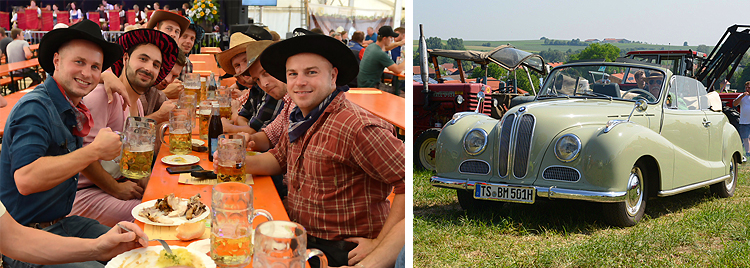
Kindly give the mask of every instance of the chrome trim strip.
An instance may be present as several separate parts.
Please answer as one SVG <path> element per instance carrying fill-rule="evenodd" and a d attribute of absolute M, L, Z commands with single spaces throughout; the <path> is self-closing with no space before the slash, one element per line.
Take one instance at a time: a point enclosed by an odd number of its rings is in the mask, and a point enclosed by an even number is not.
<path fill-rule="evenodd" d="M 670 190 L 664 190 L 658 192 L 658 196 L 661 197 L 669 196 L 678 194 L 696 189 L 720 182 L 727 179 L 731 177 L 731 173 L 714 179 L 693 184 Z"/>
<path fill-rule="evenodd" d="M 528 176 L 529 172 L 528 168 L 531 156 L 531 152 L 533 145 L 533 140 L 535 132 L 535 128 L 537 121 L 536 117 L 532 114 L 528 113 L 529 114 L 522 115 L 521 119 L 515 120 L 520 124 L 523 117 L 527 115 L 531 117 L 532 123 L 531 128 L 531 132 L 528 138 L 529 142 L 528 148 L 526 148 L 527 152 L 526 159 L 524 176 L 518 177 L 515 173 L 515 166 L 513 168 L 512 173 L 515 178 L 520 180 Z M 513 164 L 515 165 L 516 158 L 515 152 L 513 155 Z M 517 133 L 520 126 L 516 127 L 515 132 Z M 516 148 L 514 145 L 514 151 Z M 517 139 L 517 134 L 516 136 Z"/>
<path fill-rule="evenodd" d="M 542 178 L 545 180 L 551 181 L 555 181 L 571 183 L 574 183 L 579 182 L 582 176 L 581 172 L 577 169 L 572 167 L 560 165 L 553 165 L 546 167 L 542 172 Z M 547 179 L 548 178 L 544 177 L 544 174 L 549 168 L 559 167 L 571 169 L 578 173 L 578 179 L 575 181 L 567 181 L 563 180 Z"/>
<path fill-rule="evenodd" d="M 497 185 L 506 186 L 535 187 L 538 197 L 546 197 L 552 199 L 565 199 L 589 201 L 607 203 L 623 202 L 626 197 L 626 192 L 602 192 L 571 189 L 557 188 L 557 186 L 547 187 L 542 187 L 527 185 L 516 185 L 490 182 L 490 184 Z M 443 188 L 467 190 L 474 190 L 477 183 L 480 182 L 461 179 L 453 179 L 434 176 L 429 180 L 432 186 Z"/>
<path fill-rule="evenodd" d="M 486 161 L 478 159 L 470 159 L 462 161 L 459 165 L 459 170 L 458 168 L 459 173 L 463 174 L 478 175 L 489 175 L 491 172 L 491 165 Z M 488 172 L 484 174 L 477 173 L 473 173 L 461 172 L 461 165 L 462 165 L 467 162 L 468 162 L 470 161 L 474 162 L 474 161 L 478 162 L 482 162 L 488 166 Z"/>

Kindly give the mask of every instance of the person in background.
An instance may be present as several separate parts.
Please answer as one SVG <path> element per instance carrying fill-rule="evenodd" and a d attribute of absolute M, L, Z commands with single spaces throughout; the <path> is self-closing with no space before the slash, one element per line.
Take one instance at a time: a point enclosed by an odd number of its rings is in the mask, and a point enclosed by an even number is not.
<path fill-rule="evenodd" d="M 59 10 L 59 6 L 58 8 L 57 4 L 53 4 L 51 8 L 52 8 L 53 14 L 53 24 L 57 24 L 57 18 Z"/>
<path fill-rule="evenodd" d="M 346 30 L 342 30 L 340 33 L 342 38 L 342 42 L 345 44 L 348 44 L 349 43 L 349 39 L 348 32 Z"/>
<path fill-rule="evenodd" d="M 744 147 L 746 153 L 746 157 L 750 157 L 750 96 L 750 80 L 745 83 L 745 91 L 742 93 L 733 101 L 732 106 L 740 106 L 740 111 L 739 126 L 738 131 Z"/>
<path fill-rule="evenodd" d="M 190 9 L 190 4 L 188 3 L 183 3 L 182 6 L 181 13 L 182 15 L 187 17 L 188 16 L 188 12 Z"/>
<path fill-rule="evenodd" d="M 116 60 L 121 59 L 123 51 L 120 45 L 107 42 L 101 34 L 96 22 L 85 20 L 70 27 L 51 31 L 42 38 L 38 53 L 39 64 L 49 75 L 46 81 L 21 98 L 10 113 L 4 130 L 3 147 L 0 156 L 0 199 L 10 215 L 22 225 L 63 236 L 87 238 L 98 238 L 112 229 L 94 220 L 77 216 L 67 217 L 75 197 L 78 173 L 99 160 L 111 160 L 120 155 L 121 144 L 119 135 L 106 128 L 99 131 L 97 138 L 87 146 L 83 147 L 83 137 L 89 133 L 93 124 L 90 112 L 81 99 L 95 87 L 103 70 L 109 68 Z M 92 261 L 55 267 L 103 267 L 103 263 Z M 28 265 L 5 255 L 2 260 L 12 267 L 24 267 Z M 41 254 L 39 244 L 30 244 L 36 247 L 35 254 Z M 2 230 L 7 230 L 4 224 Z M 3 254 L 8 254 L 3 248 Z"/>
<path fill-rule="evenodd" d="M 364 39 L 363 44 L 364 45 L 368 45 L 377 41 L 378 37 L 378 36 L 377 32 L 376 34 L 373 27 L 368 27 L 367 30 L 367 34 Z"/>
<path fill-rule="evenodd" d="M 0 250 L 5 256 L 20 261 L 44 265 L 51 265 L 99 260 L 106 261 L 120 254 L 133 249 L 148 246 L 148 242 L 137 237 L 142 237 L 148 240 L 147 236 L 139 226 L 131 222 L 120 222 L 120 224 L 134 232 L 126 232 L 120 228 L 113 228 L 106 233 L 95 239 L 87 239 L 71 237 L 66 237 L 24 226 L 15 221 L 0 201 Z M 44 245 L 45 250 L 38 250 L 38 245 Z"/>
<path fill-rule="evenodd" d="M 384 85 L 380 80 L 385 67 L 397 74 L 403 72 L 405 67 L 405 61 L 398 64 L 391 60 L 383 49 L 387 47 L 393 42 L 393 38 L 399 36 L 392 30 L 391 26 L 386 25 L 379 29 L 377 42 L 370 44 L 365 50 L 360 65 L 359 74 L 357 78 L 359 87 L 375 88 L 379 88 L 390 93 L 394 93 L 393 87 Z"/>
<path fill-rule="evenodd" d="M 322 29 L 316 27 L 316 28 L 311 29 L 310 31 L 314 33 L 323 35 L 324 33 Z"/>
<path fill-rule="evenodd" d="M 351 50 L 355 51 L 358 56 L 360 51 L 364 48 L 362 44 L 364 40 L 364 33 L 361 31 L 355 31 L 352 35 L 352 37 L 348 44 L 348 46 Z"/>
<path fill-rule="evenodd" d="M 30 49 L 30 46 L 28 42 L 24 40 L 23 31 L 18 28 L 11 29 L 11 38 L 14 40 L 8 44 L 6 49 L 7 53 L 7 62 L 10 63 L 25 61 L 31 59 L 33 55 Z M 42 77 L 32 69 L 27 68 L 22 70 L 16 71 L 14 73 L 22 76 L 31 78 L 33 83 L 28 86 L 33 86 L 42 83 Z M 16 83 L 11 83 L 11 91 L 14 92 L 19 89 Z"/>
<path fill-rule="evenodd" d="M 7 54 L 6 49 L 8 44 L 14 40 L 8 35 L 8 33 L 5 28 L 1 27 L 0 28 L 0 55 L 6 55 L 6 62 L 4 63 L 7 63 Z"/>
<path fill-rule="evenodd" d="M 200 48 L 200 44 L 206 31 L 202 27 L 196 24 L 191 20 L 188 27 L 180 37 L 177 42 L 181 49 L 184 54 L 188 57 L 191 53 L 193 48 L 198 44 L 198 51 Z M 193 72 L 193 65 L 189 58 L 187 58 L 186 63 L 183 68 L 179 76 L 180 80 L 178 80 L 180 84 L 182 79 L 185 74 Z"/>
<path fill-rule="evenodd" d="M 139 7 L 136 3 L 136 5 L 133 5 L 133 8 L 135 16 L 135 23 L 138 24 L 144 24 L 147 19 L 146 14 L 144 11 L 140 11 Z"/>
<path fill-rule="evenodd" d="M 391 58 L 394 62 L 399 63 L 398 59 L 402 56 L 402 52 L 404 48 L 405 42 L 405 28 L 403 27 L 399 27 L 393 30 L 399 35 L 395 38 L 393 43 L 384 49 L 391 52 L 390 53 Z"/>
<path fill-rule="evenodd" d="M 161 10 L 160 4 L 158 2 L 154 2 L 153 6 L 154 10 L 154 11 Z"/>
<path fill-rule="evenodd" d="M 108 3 L 107 0 L 103 0 L 101 1 L 103 6 L 104 6 L 104 10 L 107 11 L 115 9 L 113 5 Z"/>
<path fill-rule="evenodd" d="M 78 22 L 83 19 L 83 14 L 81 10 L 76 7 L 76 3 L 74 2 L 70 2 L 67 9 L 70 15 L 70 24 L 74 24 Z"/>

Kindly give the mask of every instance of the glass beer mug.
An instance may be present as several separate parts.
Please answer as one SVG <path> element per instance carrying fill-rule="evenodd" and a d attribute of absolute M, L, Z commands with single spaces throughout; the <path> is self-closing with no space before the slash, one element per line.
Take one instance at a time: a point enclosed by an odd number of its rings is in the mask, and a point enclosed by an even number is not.
<path fill-rule="evenodd" d="M 177 108 L 170 111 L 169 123 L 162 126 L 159 134 L 162 143 L 165 143 L 164 138 L 164 134 L 167 127 L 169 127 L 169 148 L 171 154 L 178 155 L 184 155 L 189 154 L 192 150 L 192 141 L 191 137 L 192 133 L 192 127 L 191 114 L 188 109 L 181 109 Z"/>
<path fill-rule="evenodd" d="M 151 174 L 155 143 L 156 133 L 156 121 L 143 117 L 128 117 L 125 123 L 125 127 L 122 134 L 121 132 L 122 148 L 120 163 L 120 169 L 123 176 L 132 179 L 141 179 L 148 178 Z"/>
<path fill-rule="evenodd" d="M 246 178 L 245 166 L 244 165 L 246 153 L 244 139 L 242 135 L 234 134 L 221 134 L 218 138 L 217 158 L 213 160 L 218 162 L 216 172 L 219 182 L 245 182 Z"/>
<path fill-rule="evenodd" d="M 318 249 L 306 249 L 307 241 L 306 230 L 300 224 L 287 221 L 269 221 L 261 224 L 256 228 L 253 243 L 255 251 L 253 257 L 253 268 L 267 267 L 288 268 L 304 268 L 307 260 L 317 255 L 320 260 L 320 268 L 327 267 L 327 259 L 323 252 Z"/>
<path fill-rule="evenodd" d="M 261 215 L 272 221 L 271 214 L 264 210 L 253 208 L 253 194 L 252 187 L 244 183 L 232 182 L 227 182 L 218 184 L 213 187 L 211 213 L 212 214 L 210 244 L 210 257 L 221 267 L 244 267 L 248 265 L 253 254 L 253 245 L 251 239 L 253 234 L 252 223 L 253 219 Z"/>

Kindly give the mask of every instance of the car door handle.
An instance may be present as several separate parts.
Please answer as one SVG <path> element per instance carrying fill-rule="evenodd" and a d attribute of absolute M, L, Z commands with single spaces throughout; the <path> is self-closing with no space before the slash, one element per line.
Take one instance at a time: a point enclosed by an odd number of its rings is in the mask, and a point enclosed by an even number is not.
<path fill-rule="evenodd" d="M 711 126 L 711 122 L 704 118 L 703 121 L 703 123 L 704 127 L 708 127 Z"/>

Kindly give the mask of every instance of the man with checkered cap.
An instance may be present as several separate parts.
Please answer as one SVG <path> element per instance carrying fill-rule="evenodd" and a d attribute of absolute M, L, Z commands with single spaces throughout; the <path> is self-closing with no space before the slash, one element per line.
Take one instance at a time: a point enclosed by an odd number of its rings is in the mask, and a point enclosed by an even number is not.
<path fill-rule="evenodd" d="M 83 99 L 89 104 L 94 123 L 91 131 L 83 140 L 85 146 L 94 140 L 98 129 L 107 128 L 117 131 L 123 131 L 125 120 L 130 116 L 145 116 L 143 107 L 139 97 L 156 84 L 162 81 L 172 70 L 178 56 L 179 49 L 177 43 L 165 33 L 151 29 L 137 29 L 125 33 L 119 37 L 117 43 L 121 45 L 126 52 L 122 57 L 112 65 L 112 71 L 126 87 L 126 95 L 115 95 L 112 102 L 108 103 L 104 85 L 99 85 Z M 148 181 L 144 179 L 131 181 L 122 177 L 118 163 L 111 161 L 102 161 L 94 163 L 82 171 L 77 186 L 78 190 L 71 214 L 95 219 L 105 225 L 112 226 L 120 221 L 134 221 L 131 210 L 141 202 L 141 198 Z M 122 110 L 125 97 L 132 105 Z"/>
<path fill-rule="evenodd" d="M 261 65 L 268 74 L 287 84 L 287 92 L 297 106 L 291 113 L 289 124 L 276 147 L 265 153 L 247 158 L 246 171 L 252 174 L 279 174 L 285 172 L 289 180 L 288 211 L 290 219 L 303 225 L 308 233 L 308 248 L 317 248 L 323 250 L 331 266 L 354 265 L 368 255 L 405 216 L 405 201 L 404 144 L 395 137 L 393 126 L 347 100 L 345 94 L 346 86 L 358 73 L 357 61 L 346 45 L 331 37 L 300 32 L 297 36 L 271 45 L 260 56 Z M 396 194 L 392 205 L 388 202 L 387 197 L 392 191 Z"/>
<path fill-rule="evenodd" d="M 21 98 L 11 111 L 4 129 L 3 148 L 0 157 L 0 197 L 8 212 L 18 223 L 62 236 L 88 238 L 97 238 L 111 229 L 92 219 L 76 216 L 68 216 L 75 198 L 78 173 L 101 160 L 111 160 L 120 155 L 121 142 L 119 136 L 108 128 L 102 128 L 88 146 L 83 147 L 83 138 L 89 134 L 93 127 L 92 113 L 81 99 L 97 85 L 102 71 L 108 68 L 123 55 L 122 46 L 104 41 L 97 23 L 85 20 L 67 28 L 50 31 L 42 38 L 38 52 L 39 64 L 50 76 L 41 84 Z M 104 267 L 101 263 L 93 261 L 49 267 Z M 3 256 L 3 261 L 11 267 L 28 267 L 24 263 Z"/>

